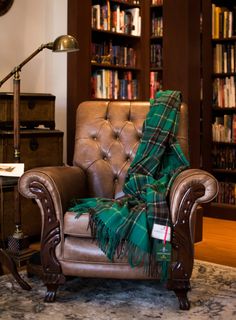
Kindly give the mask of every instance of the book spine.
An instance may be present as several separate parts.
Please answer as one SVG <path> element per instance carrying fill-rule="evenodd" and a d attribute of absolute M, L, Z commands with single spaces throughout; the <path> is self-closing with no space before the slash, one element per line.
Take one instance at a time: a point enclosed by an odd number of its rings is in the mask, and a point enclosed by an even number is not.
<path fill-rule="evenodd" d="M 214 39 L 227 38 L 231 38 L 231 37 L 236 35 L 236 24 L 235 20 L 236 16 L 236 8 L 235 6 L 230 10 L 224 7 L 220 7 L 215 5 L 216 4 L 212 4 L 212 38 Z"/>

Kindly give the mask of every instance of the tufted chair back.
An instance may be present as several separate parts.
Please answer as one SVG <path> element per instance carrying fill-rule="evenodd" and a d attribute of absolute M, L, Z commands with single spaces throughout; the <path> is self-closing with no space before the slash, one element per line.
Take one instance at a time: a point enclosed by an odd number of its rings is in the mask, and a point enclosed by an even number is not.
<path fill-rule="evenodd" d="M 150 107 L 150 102 L 106 101 L 87 101 L 81 103 L 77 110 L 75 144 L 73 164 L 82 168 L 86 171 L 87 175 L 89 189 L 88 196 L 93 197 L 100 197 L 115 198 L 121 195 L 125 177 L 130 164 L 134 158 L 136 152 L 142 135 L 142 130 L 143 124 Z M 178 136 L 178 140 L 187 158 L 188 156 L 188 121 L 187 106 L 182 103 L 180 111 L 180 120 Z"/>

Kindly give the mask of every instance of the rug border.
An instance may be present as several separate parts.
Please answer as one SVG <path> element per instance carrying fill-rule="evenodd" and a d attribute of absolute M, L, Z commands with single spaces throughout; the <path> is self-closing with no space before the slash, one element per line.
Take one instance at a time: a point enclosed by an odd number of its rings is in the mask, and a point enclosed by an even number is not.
<path fill-rule="evenodd" d="M 217 263 L 203 260 L 195 259 L 194 260 L 194 265 L 196 261 L 198 263 L 200 263 L 198 264 L 204 263 L 208 265 L 211 265 L 217 267 L 221 267 L 232 270 L 232 271 L 236 271 L 236 267 L 234 267 L 230 266 Z"/>

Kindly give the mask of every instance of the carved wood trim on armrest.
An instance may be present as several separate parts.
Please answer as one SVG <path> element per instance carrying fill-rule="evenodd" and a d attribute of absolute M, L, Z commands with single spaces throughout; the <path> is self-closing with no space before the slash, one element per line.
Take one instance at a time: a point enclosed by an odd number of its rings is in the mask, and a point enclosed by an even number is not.
<path fill-rule="evenodd" d="M 44 214 L 44 218 L 41 237 L 41 261 L 44 273 L 43 277 L 45 282 L 55 284 L 60 284 L 65 282 L 65 278 L 62 272 L 60 264 L 56 257 L 55 252 L 55 247 L 59 244 L 61 240 L 60 231 L 60 224 L 56 217 L 55 207 L 54 207 L 52 198 L 49 192 L 46 187 L 42 184 L 38 182 L 31 182 L 29 188 L 32 193 L 35 194 L 42 207 Z"/>
<path fill-rule="evenodd" d="M 175 290 L 190 290 L 190 284 L 189 280 L 191 276 L 193 267 L 194 255 L 194 249 L 192 240 L 191 235 L 190 220 L 193 207 L 196 203 L 196 200 L 204 195 L 205 191 L 205 187 L 201 184 L 196 184 L 188 188 L 183 197 L 181 201 L 180 205 L 178 209 L 176 222 L 174 223 L 172 233 L 172 260 L 170 274 L 170 280 L 168 286 Z"/>

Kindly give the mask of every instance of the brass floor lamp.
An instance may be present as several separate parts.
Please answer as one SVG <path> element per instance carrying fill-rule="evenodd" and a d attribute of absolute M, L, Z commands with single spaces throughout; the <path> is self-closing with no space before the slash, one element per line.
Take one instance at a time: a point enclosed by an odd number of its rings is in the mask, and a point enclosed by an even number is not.
<path fill-rule="evenodd" d="M 53 50 L 51 51 L 56 52 L 69 52 L 78 51 L 79 49 L 77 40 L 73 37 L 69 35 L 62 35 L 54 40 L 56 41 L 45 44 L 43 44 L 37 49 L 27 58 L 21 63 L 17 66 L 5 77 L 0 81 L 0 87 L 10 78 L 13 76 L 13 122 L 14 156 L 14 163 L 20 163 L 20 121 L 19 116 L 20 112 L 20 72 L 23 66 L 26 64 L 40 52 L 45 49 Z M 5 266 L 13 275 L 22 288 L 27 290 L 31 289 L 29 285 L 22 279 L 18 273 L 12 254 L 19 252 L 27 246 L 27 242 L 22 230 L 21 220 L 20 205 L 20 201 L 17 186 L 15 186 L 14 194 L 15 200 L 15 229 L 14 233 L 10 238 L 9 242 L 10 244 L 7 250 L 0 248 L 0 263 Z"/>

